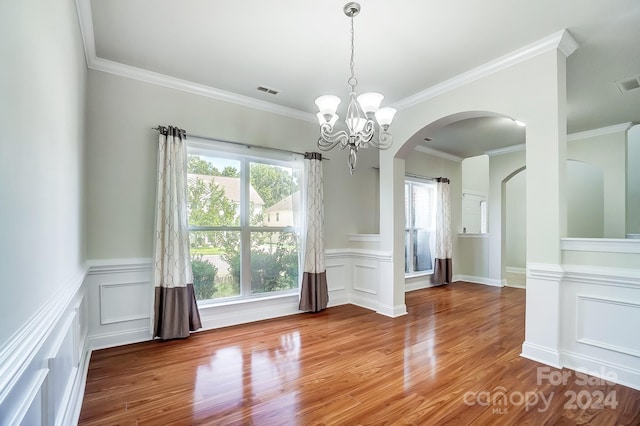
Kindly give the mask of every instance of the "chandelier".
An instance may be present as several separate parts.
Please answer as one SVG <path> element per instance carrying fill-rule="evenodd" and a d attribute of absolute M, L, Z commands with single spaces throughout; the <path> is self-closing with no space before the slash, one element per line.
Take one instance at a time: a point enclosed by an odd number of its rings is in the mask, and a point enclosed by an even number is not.
<path fill-rule="evenodd" d="M 379 93 L 366 93 L 356 96 L 356 87 L 358 83 L 354 71 L 354 18 L 361 10 L 360 4 L 353 2 L 345 4 L 343 9 L 346 16 L 350 18 L 351 26 L 351 48 L 350 67 L 351 75 L 347 82 L 350 88 L 349 102 L 345 120 L 347 131 L 343 130 L 333 132 L 333 128 L 339 118 L 336 112 L 341 100 L 335 95 L 324 95 L 317 98 L 315 102 L 319 110 L 317 114 L 320 126 L 320 137 L 318 141 L 318 148 L 326 152 L 338 146 L 342 149 L 349 148 L 348 166 L 352 175 L 356 165 L 358 149 L 370 146 L 383 150 L 389 148 L 393 141 L 391 136 L 387 131 L 396 112 L 395 108 L 379 108 L 383 95 Z"/>

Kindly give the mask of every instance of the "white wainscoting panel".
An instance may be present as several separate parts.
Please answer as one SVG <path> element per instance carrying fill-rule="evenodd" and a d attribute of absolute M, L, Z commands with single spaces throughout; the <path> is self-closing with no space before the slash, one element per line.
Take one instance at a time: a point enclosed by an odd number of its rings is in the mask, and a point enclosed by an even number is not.
<path fill-rule="evenodd" d="M 379 294 L 380 276 L 380 263 L 387 261 L 391 258 L 391 253 L 384 251 L 354 248 L 334 249 L 326 250 L 327 267 L 328 275 L 327 280 L 335 278 L 337 282 L 344 282 L 344 291 L 340 300 L 343 303 L 349 303 L 376 311 L 380 308 Z M 330 293 L 330 305 L 332 294 Z"/>
<path fill-rule="evenodd" d="M 342 259 L 333 258 L 332 260 L 327 260 L 326 269 L 327 283 L 329 294 L 329 298 L 328 307 L 335 306 L 349 303 L 350 285 L 347 273 L 347 266 Z"/>
<path fill-rule="evenodd" d="M 74 343 L 75 325 L 77 322 L 77 314 L 74 309 L 67 314 L 67 318 L 62 323 L 60 332 L 51 348 L 50 352 L 47 358 L 47 365 L 49 373 L 47 379 L 47 418 L 52 419 L 56 419 L 55 424 L 61 424 L 66 402 L 70 400 L 70 396 L 72 391 L 73 380 L 76 376 L 77 368 L 75 361 L 77 348 L 74 348 Z"/>
<path fill-rule="evenodd" d="M 143 341 L 152 339 L 151 320 L 151 314 L 153 298 L 151 259 L 144 258 L 103 260 L 91 262 L 85 282 L 87 289 L 89 305 L 89 314 L 88 331 L 91 349 L 98 349 Z"/>
<path fill-rule="evenodd" d="M 326 265 L 327 284 L 329 292 L 337 291 L 341 290 L 345 290 L 347 286 L 346 284 L 347 280 L 346 269 L 346 264 L 334 264 L 332 265 Z"/>
<path fill-rule="evenodd" d="M 140 282 L 106 283 L 100 284 L 100 324 L 102 325 L 150 318 L 150 299 L 149 295 L 152 290 L 149 280 Z"/>
<path fill-rule="evenodd" d="M 367 265 L 357 262 L 353 264 L 354 280 L 353 286 L 354 290 L 374 295 L 378 294 L 379 269 L 377 265 L 370 262 Z"/>
<path fill-rule="evenodd" d="M 628 320 L 634 318 L 640 318 L 640 304 L 600 298 L 589 297 L 577 295 L 576 336 L 577 342 L 614 351 L 633 356 L 640 357 L 640 337 L 637 333 L 629 333 Z"/>
<path fill-rule="evenodd" d="M 521 356 L 556 367 L 561 367 L 560 346 L 560 329 L 562 322 L 560 315 L 561 309 L 561 297 L 560 290 L 563 274 L 561 266 L 557 264 L 545 264 L 527 263 L 527 270 L 525 324 L 526 322 L 525 341 L 522 346 Z"/>
<path fill-rule="evenodd" d="M 46 388 L 45 390 L 46 380 L 49 373 L 47 369 L 40 369 L 35 374 L 31 382 L 25 392 L 23 398 L 19 403 L 16 410 L 12 413 L 2 413 L 2 416 L 9 415 L 2 420 L 2 424 L 13 425 L 45 425 L 50 424 L 50 420 L 47 416 L 47 404 L 45 396 Z"/>
<path fill-rule="evenodd" d="M 563 265 L 564 275 L 561 287 L 561 310 L 562 314 L 561 339 L 561 350 L 562 366 L 606 378 L 614 377 L 616 382 L 640 390 L 640 340 L 637 335 L 640 324 L 640 270 L 580 266 L 576 265 Z"/>
<path fill-rule="evenodd" d="M 86 293 L 82 285 L 86 270 L 82 269 L 63 286 L 60 291 L 41 308 L 12 338 L 0 351 L 0 425 L 68 425 L 77 423 L 83 395 L 88 363 L 88 353 L 87 336 L 84 332 L 88 321 L 86 305 Z"/>

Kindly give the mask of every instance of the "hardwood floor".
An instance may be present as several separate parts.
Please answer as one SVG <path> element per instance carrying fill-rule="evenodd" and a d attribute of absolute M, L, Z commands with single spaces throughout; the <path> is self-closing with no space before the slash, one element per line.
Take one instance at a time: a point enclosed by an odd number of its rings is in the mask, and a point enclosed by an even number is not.
<path fill-rule="evenodd" d="M 640 391 L 591 378 L 591 384 L 582 384 L 588 379 L 570 370 L 559 370 L 519 357 L 524 336 L 524 289 L 490 287 L 460 282 L 450 285 L 407 293 L 408 315 L 392 319 L 352 305 L 335 307 L 316 314 L 304 314 L 193 334 L 188 340 L 161 342 L 148 342 L 92 352 L 80 425 L 194 425 L 270 425 L 444 424 L 461 425 L 473 424 L 538 425 L 547 424 L 640 425 Z"/>

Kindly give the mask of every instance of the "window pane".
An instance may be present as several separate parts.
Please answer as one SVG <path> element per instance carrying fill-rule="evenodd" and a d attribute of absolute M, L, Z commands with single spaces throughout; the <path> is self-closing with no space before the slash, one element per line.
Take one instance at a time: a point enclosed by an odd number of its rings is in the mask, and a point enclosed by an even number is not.
<path fill-rule="evenodd" d="M 240 295 L 240 231 L 190 231 L 190 246 L 195 294 L 197 300 L 203 300 L 216 299 Z"/>
<path fill-rule="evenodd" d="M 251 293 L 265 293 L 298 288 L 298 254 L 297 239 L 295 233 L 279 232 L 251 232 Z"/>
<path fill-rule="evenodd" d="M 295 226 L 294 213 L 298 211 L 299 201 L 299 193 L 298 184 L 299 173 L 296 169 L 261 163 L 250 163 L 250 226 L 286 227 Z"/>
<path fill-rule="evenodd" d="M 433 186 L 418 185 L 414 184 L 412 187 L 412 193 L 414 200 L 414 228 L 431 228 L 433 221 L 432 215 L 434 213 L 432 208 L 433 202 Z"/>
<path fill-rule="evenodd" d="M 409 263 L 408 261 L 410 256 L 410 239 L 409 241 L 410 234 L 408 230 L 406 230 L 405 233 L 405 273 L 409 273 Z"/>
<path fill-rule="evenodd" d="M 188 155 L 188 190 L 189 222 L 190 226 L 238 226 L 240 222 L 240 198 L 241 194 L 240 171 L 240 161 L 199 155 Z"/>
<path fill-rule="evenodd" d="M 430 246 L 430 230 L 414 230 L 414 272 L 427 271 L 432 270 L 432 262 Z"/>
<path fill-rule="evenodd" d="M 409 228 L 411 227 L 410 222 L 410 185 L 409 183 L 405 183 L 405 228 Z"/>

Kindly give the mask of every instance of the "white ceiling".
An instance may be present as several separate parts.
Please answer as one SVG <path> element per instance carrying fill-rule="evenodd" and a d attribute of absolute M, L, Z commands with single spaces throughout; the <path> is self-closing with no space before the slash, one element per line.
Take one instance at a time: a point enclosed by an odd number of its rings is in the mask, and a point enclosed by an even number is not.
<path fill-rule="evenodd" d="M 536 1 L 478 0 L 437 1 L 433 0 L 361 0 L 362 11 L 355 19 L 355 64 L 359 92 L 378 91 L 386 95 L 383 105 L 390 105 L 564 29 L 568 30 L 580 47 L 567 59 L 568 132 L 572 133 L 628 122 L 640 122 L 640 89 L 622 94 L 615 81 L 640 74 L 640 3 L 636 0 L 540 0 Z M 95 40 L 94 50 L 96 57 L 177 78 L 222 91 L 285 107 L 305 115 L 316 112 L 314 101 L 319 94 L 335 94 L 345 99 L 348 93 L 349 59 L 349 21 L 342 12 L 345 0 L 302 1 L 286 0 L 187 0 L 78 0 L 92 9 L 83 25 L 85 41 Z M 481 139 L 492 149 L 524 142 L 513 138 L 516 130 L 502 132 L 510 120 L 492 118 L 454 124 L 458 129 L 443 129 L 429 145 L 464 158 L 476 152 Z M 260 85 L 280 91 L 276 96 L 255 90 Z M 473 133 L 476 143 L 469 144 L 468 135 Z"/>

